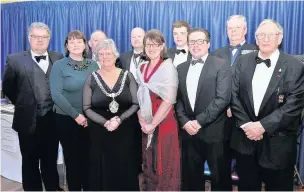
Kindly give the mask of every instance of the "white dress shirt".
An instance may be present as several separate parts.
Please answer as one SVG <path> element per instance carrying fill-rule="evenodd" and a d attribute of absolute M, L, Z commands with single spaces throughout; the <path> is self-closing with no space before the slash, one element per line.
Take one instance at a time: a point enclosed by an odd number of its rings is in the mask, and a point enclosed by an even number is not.
<path fill-rule="evenodd" d="M 255 115 L 258 116 L 261 104 L 267 89 L 277 62 L 280 54 L 279 50 L 276 50 L 270 57 L 271 62 L 271 66 L 268 68 L 265 63 L 257 64 L 253 77 L 252 82 L 252 87 L 253 99 Z M 258 56 L 264 60 L 264 58 L 260 55 L 259 51 Z"/>
<path fill-rule="evenodd" d="M 191 66 L 191 63 L 187 74 L 186 83 L 187 92 L 191 107 L 194 112 L 194 110 L 196 100 L 196 96 L 198 85 L 199 80 L 204 64 L 199 63 L 192 65 Z M 204 62 L 205 63 L 206 60 L 209 54 L 207 53 L 206 55 L 201 58 Z M 196 60 L 194 59 L 192 58 L 192 60 Z"/>
<path fill-rule="evenodd" d="M 232 55 L 234 56 L 238 49 L 236 48 L 232 50 Z M 245 41 L 244 40 L 243 42 L 239 44 L 242 46 L 245 44 Z"/>
<path fill-rule="evenodd" d="M 139 54 L 142 52 L 136 52 L 134 49 L 130 64 L 130 68 L 129 70 L 133 75 L 136 81 L 137 77 L 136 70 L 136 68 L 137 70 L 136 65 L 138 66 L 140 58 L 140 57 L 135 58 L 137 59 L 134 58 L 134 54 Z"/>
<path fill-rule="evenodd" d="M 47 71 L 49 66 L 49 58 L 47 50 L 44 54 L 42 54 L 40 55 L 34 52 L 31 50 L 31 54 L 32 58 L 44 72 L 46 74 Z M 41 56 L 41 55 L 45 55 L 46 57 L 45 61 L 44 59 L 41 59 L 39 63 L 36 61 L 35 56 Z"/>
<path fill-rule="evenodd" d="M 253 97 L 254 111 L 256 116 L 258 116 L 261 104 L 268 87 L 276 65 L 280 54 L 279 50 L 277 49 L 270 57 L 271 62 L 271 66 L 268 68 L 265 63 L 263 63 L 257 64 L 252 80 L 252 89 Z M 241 128 L 245 128 L 247 125 L 251 123 L 252 122 L 249 122 L 242 125 L 241 124 Z M 264 58 L 260 55 L 260 51 L 257 56 L 264 60 Z"/>
<path fill-rule="evenodd" d="M 183 48 L 186 52 L 187 53 L 182 53 L 182 52 L 179 54 L 175 53 L 175 55 L 173 63 L 176 68 L 178 65 L 187 61 L 188 55 L 189 53 L 187 45 L 185 48 L 176 47 L 177 50 L 182 50 Z"/>

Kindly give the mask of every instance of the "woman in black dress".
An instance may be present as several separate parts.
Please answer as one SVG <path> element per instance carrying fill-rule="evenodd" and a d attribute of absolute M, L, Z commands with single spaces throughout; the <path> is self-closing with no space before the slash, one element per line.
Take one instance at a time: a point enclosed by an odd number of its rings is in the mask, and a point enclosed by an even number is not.
<path fill-rule="evenodd" d="M 98 62 L 102 68 L 92 73 L 86 80 L 83 93 L 83 110 L 89 121 L 89 130 L 91 138 L 90 157 L 90 165 L 89 190 L 108 190 L 106 191 L 114 190 L 139 191 L 138 170 L 138 164 L 136 150 L 136 139 L 134 139 L 137 120 L 136 113 L 139 108 L 137 97 L 137 84 L 132 74 L 125 70 L 115 67 L 115 61 L 119 55 L 114 42 L 112 39 L 106 39 L 98 44 L 95 55 L 98 57 Z"/>

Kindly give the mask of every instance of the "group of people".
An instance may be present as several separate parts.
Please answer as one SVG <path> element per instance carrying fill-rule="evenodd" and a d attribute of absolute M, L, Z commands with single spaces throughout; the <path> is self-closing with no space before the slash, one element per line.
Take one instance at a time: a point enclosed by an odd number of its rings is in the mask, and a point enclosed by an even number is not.
<path fill-rule="evenodd" d="M 42 191 L 42 182 L 46 190 L 60 190 L 56 164 L 59 140 L 62 145 L 69 191 L 94 190 L 140 191 L 139 174 L 142 173 L 141 189 L 147 191 L 180 191 L 205 190 L 204 164 L 207 160 L 210 171 L 211 191 L 232 191 L 232 159 L 236 160 L 235 170 L 238 175 L 238 190 L 251 190 L 260 191 L 264 181 L 266 190 L 293 190 L 293 169 L 296 158 L 296 142 L 301 113 L 304 107 L 304 65 L 296 58 L 279 50 L 283 37 L 283 27 L 274 20 L 266 19 L 261 22 L 255 32 L 256 45 L 246 44 L 247 22 L 243 15 L 233 15 L 228 18 L 226 23 L 229 45 L 209 53 L 211 39 L 208 30 L 201 28 L 191 28 L 186 21 L 177 21 L 171 26 L 176 47 L 167 50 L 165 38 L 159 30 L 153 29 L 147 32 L 140 28 L 134 28 L 131 32 L 132 50 L 120 55 L 114 41 L 108 38 L 103 31 L 94 31 L 88 43 L 82 32 L 76 30 L 69 33 L 64 43 L 65 49 L 65 57 L 60 53 L 47 50 L 52 33 L 46 24 L 37 22 L 31 24 L 28 35 L 31 50 L 8 55 L 3 78 L 3 92 L 15 106 L 13 127 L 18 133 L 22 158 L 22 173 L 23 187 L 25 191 Z"/>

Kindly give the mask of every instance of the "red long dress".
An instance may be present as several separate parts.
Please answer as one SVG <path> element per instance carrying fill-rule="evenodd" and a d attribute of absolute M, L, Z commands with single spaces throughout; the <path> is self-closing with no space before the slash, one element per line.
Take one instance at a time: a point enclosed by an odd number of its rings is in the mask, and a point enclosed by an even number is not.
<path fill-rule="evenodd" d="M 148 135 L 143 134 L 143 138 L 142 142 L 143 146 L 143 182 L 142 187 L 144 191 L 180 191 L 180 156 L 178 134 L 178 128 L 177 123 L 174 112 L 173 106 L 170 111 L 165 118 L 157 127 L 154 132 L 154 135 L 151 144 L 148 149 L 146 148 Z M 150 91 L 150 95 L 152 103 L 152 111 L 154 117 L 159 107 L 163 100 L 156 94 Z M 150 80 L 151 76 L 157 71 L 163 60 L 160 60 L 149 75 L 147 75 L 147 66 L 145 71 L 143 65 L 141 70 L 144 75 L 144 79 L 146 83 Z"/>

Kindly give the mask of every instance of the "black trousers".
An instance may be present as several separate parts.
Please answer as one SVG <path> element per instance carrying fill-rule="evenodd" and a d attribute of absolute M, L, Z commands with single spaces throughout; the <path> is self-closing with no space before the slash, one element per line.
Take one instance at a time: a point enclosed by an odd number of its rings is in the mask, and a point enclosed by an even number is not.
<path fill-rule="evenodd" d="M 182 191 L 205 191 L 205 181 L 206 177 L 204 175 L 204 162 L 207 161 L 209 168 L 211 172 L 211 189 L 214 191 L 232 191 L 231 176 L 231 170 L 229 166 L 228 166 L 226 154 L 229 147 L 228 143 L 224 142 L 214 143 L 207 143 L 200 139 L 196 135 L 182 141 Z"/>
<path fill-rule="evenodd" d="M 88 175 L 89 153 L 89 134 L 88 129 L 78 125 L 74 119 L 67 115 L 56 114 L 55 118 L 57 127 L 59 130 L 59 136 L 60 142 L 62 146 L 64 159 L 66 167 L 66 175 L 67 179 L 68 187 L 70 191 L 75 191 L 88 190 Z"/>
<path fill-rule="evenodd" d="M 247 155 L 236 152 L 236 169 L 239 177 L 238 186 L 238 191 L 261 191 L 262 183 L 263 181 L 265 184 L 265 191 L 293 191 L 293 179 L 294 167 L 292 166 L 286 168 L 281 170 L 274 170 L 261 167 L 258 163 L 258 160 L 256 154 Z"/>
<path fill-rule="evenodd" d="M 22 182 L 24 191 L 43 191 L 42 180 L 47 191 L 55 191 L 59 186 L 59 178 L 57 170 L 57 165 L 58 147 L 59 143 L 58 138 L 58 132 L 54 124 L 54 114 L 51 110 L 44 116 L 36 118 L 36 128 L 34 133 L 28 134 L 18 134 L 21 153 L 22 155 Z"/>

